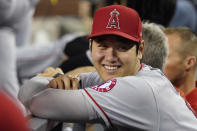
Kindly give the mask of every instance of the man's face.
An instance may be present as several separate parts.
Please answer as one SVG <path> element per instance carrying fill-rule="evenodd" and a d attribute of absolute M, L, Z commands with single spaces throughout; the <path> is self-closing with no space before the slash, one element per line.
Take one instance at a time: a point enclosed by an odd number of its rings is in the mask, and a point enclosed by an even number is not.
<path fill-rule="evenodd" d="M 184 67 L 183 58 L 182 60 L 181 55 L 179 49 L 181 45 L 180 42 L 180 37 L 178 35 L 174 34 L 169 34 L 171 35 L 167 35 L 168 39 L 168 43 L 169 53 L 164 70 L 164 72 L 165 74 L 175 87 L 178 87 L 179 86 L 181 82 L 183 77 L 184 77 Z"/>
<path fill-rule="evenodd" d="M 130 41 L 120 37 L 111 35 L 108 35 L 104 36 L 100 36 L 93 40 L 92 49 L 92 57 L 94 65 L 99 74 L 104 81 L 106 81 L 116 77 L 120 77 L 132 75 L 136 73 L 139 69 L 140 65 L 139 59 L 140 61 L 142 52 L 139 51 L 137 56 L 136 51 L 136 45 Z"/>

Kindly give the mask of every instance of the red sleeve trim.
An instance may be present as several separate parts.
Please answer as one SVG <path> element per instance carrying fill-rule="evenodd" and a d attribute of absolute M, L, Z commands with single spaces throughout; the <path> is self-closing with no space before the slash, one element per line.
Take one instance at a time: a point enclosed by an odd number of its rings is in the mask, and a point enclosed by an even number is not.
<path fill-rule="evenodd" d="M 92 100 L 101 111 L 107 119 L 111 126 L 112 128 L 112 123 L 110 119 L 104 111 L 94 99 L 85 88 L 84 90 L 86 93 Z"/>

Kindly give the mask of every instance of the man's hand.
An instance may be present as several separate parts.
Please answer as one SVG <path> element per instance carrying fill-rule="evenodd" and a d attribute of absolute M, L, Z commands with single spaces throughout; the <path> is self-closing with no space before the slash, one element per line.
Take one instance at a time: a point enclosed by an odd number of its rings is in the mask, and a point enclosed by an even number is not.
<path fill-rule="evenodd" d="M 62 89 L 67 90 L 76 90 L 78 89 L 79 81 L 80 83 L 80 78 L 78 77 L 73 77 L 69 75 L 64 75 L 60 76 L 50 81 L 48 85 L 45 87 L 48 88 Z"/>

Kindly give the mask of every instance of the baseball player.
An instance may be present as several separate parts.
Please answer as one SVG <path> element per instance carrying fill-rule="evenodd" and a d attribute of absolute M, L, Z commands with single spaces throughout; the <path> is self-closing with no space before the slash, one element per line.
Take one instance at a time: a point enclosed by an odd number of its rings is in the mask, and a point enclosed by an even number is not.
<path fill-rule="evenodd" d="M 94 65 L 97 71 L 97 72 L 79 75 L 81 80 L 80 87 L 84 89 L 74 90 L 68 90 L 46 89 L 34 95 L 32 99 L 26 102 L 26 104 L 34 115 L 48 119 L 59 120 L 67 122 L 85 122 L 104 123 L 109 129 L 116 130 L 134 130 L 139 131 L 143 130 L 152 131 L 164 131 L 168 130 L 181 131 L 193 131 L 197 130 L 197 120 L 195 114 L 175 89 L 162 72 L 158 69 L 152 68 L 144 64 L 140 64 L 144 47 L 144 43 L 142 39 L 142 24 L 137 12 L 132 9 L 119 5 L 114 5 L 101 8 L 95 13 L 92 31 L 89 36 L 91 53 Z M 40 88 L 45 88 L 44 86 L 55 88 L 66 88 L 70 86 L 66 81 L 70 81 L 67 76 L 62 76 L 52 80 L 47 86 L 47 80 L 45 79 L 45 84 L 40 84 Z M 33 89 L 39 87 L 35 83 L 45 78 L 38 77 L 32 78 L 31 85 Z M 100 82 L 105 81 L 104 83 L 97 85 L 93 85 Z M 73 85 L 76 83 L 70 83 Z"/>
<path fill-rule="evenodd" d="M 0 53 L 0 83 L 2 86 L 0 87 L 3 91 L 8 93 L 17 100 L 19 89 L 19 85 L 17 75 L 17 70 L 16 55 L 19 47 L 23 47 L 23 46 L 27 45 L 29 39 L 31 23 L 35 5 L 37 4 L 38 0 L 0 0 Z M 21 111 L 22 109 L 25 115 L 26 111 L 21 103 L 18 100 L 18 105 L 20 105 Z"/>

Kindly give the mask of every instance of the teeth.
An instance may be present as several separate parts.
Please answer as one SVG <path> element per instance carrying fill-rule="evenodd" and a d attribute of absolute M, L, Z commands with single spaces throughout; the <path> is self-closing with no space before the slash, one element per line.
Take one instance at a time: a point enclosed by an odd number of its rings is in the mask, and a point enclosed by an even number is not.
<path fill-rule="evenodd" d="M 107 69 L 111 70 L 115 70 L 119 67 L 115 66 L 103 66 Z"/>

